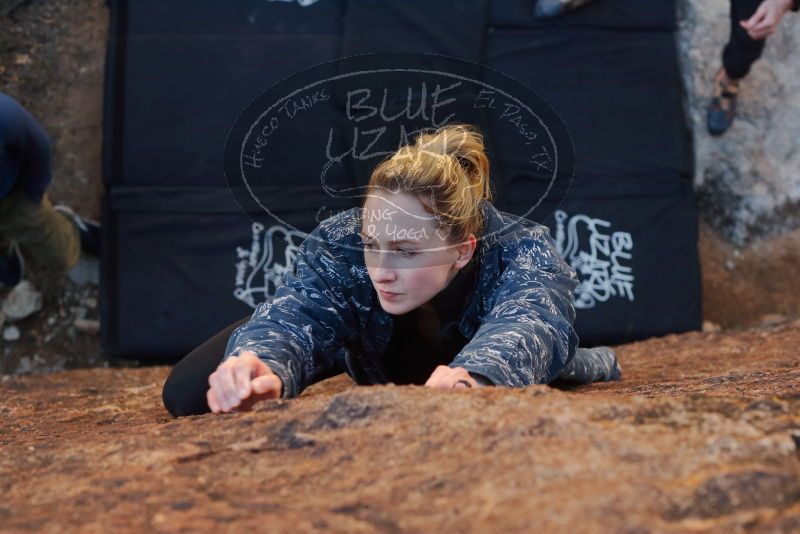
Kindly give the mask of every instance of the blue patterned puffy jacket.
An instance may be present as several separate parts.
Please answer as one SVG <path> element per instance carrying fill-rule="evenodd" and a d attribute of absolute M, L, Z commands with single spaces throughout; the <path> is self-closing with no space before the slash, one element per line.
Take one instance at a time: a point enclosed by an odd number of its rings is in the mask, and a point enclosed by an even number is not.
<path fill-rule="evenodd" d="M 314 383 L 344 371 L 358 384 L 382 384 L 388 381 L 380 357 L 391 336 L 393 317 L 382 309 L 366 268 L 361 237 L 361 209 L 353 208 L 323 221 L 301 244 L 293 271 L 282 279 L 272 299 L 258 305 L 251 319 L 232 332 L 227 345 L 226 358 L 247 350 L 255 352 L 283 381 L 283 398 L 294 397 Z M 519 387 L 556 380 L 573 357 L 579 340 L 573 328 L 575 313 L 571 302 L 578 281 L 575 271 L 562 259 L 550 237 L 548 227 L 497 210 L 489 201 L 482 201 L 485 230 L 476 250 L 478 281 L 475 292 L 461 316 L 458 328 L 469 341 L 449 365 L 482 375 L 496 385 Z"/>

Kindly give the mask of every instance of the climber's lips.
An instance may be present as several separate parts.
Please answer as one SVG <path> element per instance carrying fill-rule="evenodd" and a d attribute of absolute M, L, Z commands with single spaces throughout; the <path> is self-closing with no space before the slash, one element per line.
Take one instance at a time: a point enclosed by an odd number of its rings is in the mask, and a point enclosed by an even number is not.
<path fill-rule="evenodd" d="M 378 291 L 382 298 L 386 300 L 391 301 L 396 299 L 402 295 L 398 293 L 387 292 L 379 289 Z"/>

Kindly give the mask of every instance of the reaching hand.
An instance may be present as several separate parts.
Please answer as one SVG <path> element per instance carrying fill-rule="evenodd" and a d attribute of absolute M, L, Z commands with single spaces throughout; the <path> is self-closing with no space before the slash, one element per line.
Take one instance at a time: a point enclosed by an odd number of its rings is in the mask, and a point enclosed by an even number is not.
<path fill-rule="evenodd" d="M 460 367 L 452 368 L 447 366 L 440 365 L 434 371 L 424 386 L 440 389 L 454 389 L 473 387 L 480 387 L 477 381 L 471 377 L 466 369 Z"/>
<path fill-rule="evenodd" d="M 781 19 L 790 9 L 792 5 L 792 0 L 764 0 L 759 6 L 754 14 L 748 19 L 740 22 L 740 24 L 748 33 L 751 38 L 755 40 L 762 40 L 776 32 L 777 26 Z"/>
<path fill-rule="evenodd" d="M 232 356 L 225 360 L 209 377 L 210 388 L 207 393 L 207 402 L 213 413 L 228 412 L 235 410 L 247 411 L 258 401 L 266 399 L 276 399 L 281 397 L 282 381 L 253 351 L 244 351 L 238 356 Z"/>

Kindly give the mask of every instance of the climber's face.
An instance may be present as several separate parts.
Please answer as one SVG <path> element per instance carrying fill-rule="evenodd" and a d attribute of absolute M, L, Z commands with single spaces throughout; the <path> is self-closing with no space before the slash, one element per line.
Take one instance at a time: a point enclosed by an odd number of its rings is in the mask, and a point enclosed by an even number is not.
<path fill-rule="evenodd" d="M 364 242 L 365 263 L 382 308 L 390 314 L 401 315 L 411 311 L 426 303 L 447 286 L 460 269 L 466 265 L 474 252 L 476 239 L 472 234 L 462 243 L 451 243 L 440 229 L 437 218 L 425 210 L 418 196 L 405 193 L 382 193 L 369 195 L 362 211 L 362 224 L 361 235 Z"/>

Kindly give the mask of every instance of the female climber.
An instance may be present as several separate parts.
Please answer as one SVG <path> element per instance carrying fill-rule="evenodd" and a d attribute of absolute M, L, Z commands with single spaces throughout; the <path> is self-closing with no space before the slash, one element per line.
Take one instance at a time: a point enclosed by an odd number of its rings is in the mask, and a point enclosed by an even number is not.
<path fill-rule="evenodd" d="M 405 146 L 374 168 L 361 206 L 325 219 L 300 245 L 294 269 L 282 279 L 273 297 L 258 306 L 252 316 L 235 323 L 190 353 L 174 367 L 163 388 L 163 402 L 173 416 L 248 410 L 259 400 L 295 397 L 312 384 L 345 371 L 357 384 L 416 384 L 441 389 L 493 386 L 521 387 L 560 379 L 582 383 L 620 379 L 620 369 L 613 351 L 605 347 L 579 350 L 571 301 L 578 282 L 575 272 L 559 255 L 545 226 L 497 210 L 490 202 L 489 164 L 481 134 L 472 126 L 455 124 L 419 136 L 412 145 Z"/>

